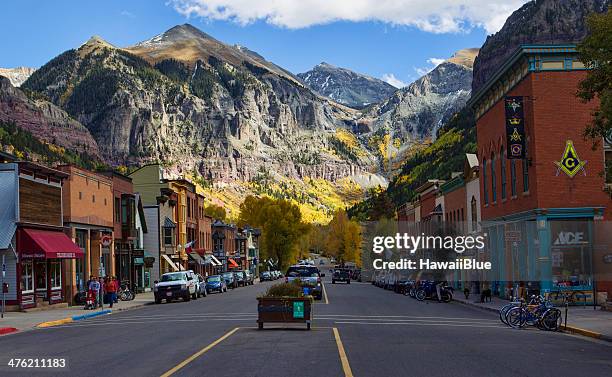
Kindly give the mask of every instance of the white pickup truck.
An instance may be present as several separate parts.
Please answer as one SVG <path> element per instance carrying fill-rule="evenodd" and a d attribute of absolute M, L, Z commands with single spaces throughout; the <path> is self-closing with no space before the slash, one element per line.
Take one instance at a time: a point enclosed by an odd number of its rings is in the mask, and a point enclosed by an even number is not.
<path fill-rule="evenodd" d="M 198 298 L 197 283 L 193 273 L 189 271 L 181 271 L 163 274 L 160 281 L 155 281 L 154 289 L 155 303 L 160 304 L 164 300 L 169 302 L 175 299 L 181 298 L 185 301 L 189 301 L 191 298 L 196 299 Z"/>

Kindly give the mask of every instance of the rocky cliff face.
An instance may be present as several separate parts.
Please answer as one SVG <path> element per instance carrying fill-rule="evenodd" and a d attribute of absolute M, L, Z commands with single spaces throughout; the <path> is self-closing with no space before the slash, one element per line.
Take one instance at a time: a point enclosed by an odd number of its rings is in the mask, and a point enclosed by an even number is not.
<path fill-rule="evenodd" d="M 106 160 L 114 164 L 137 165 L 152 161 L 161 161 L 187 173 L 196 169 L 206 178 L 221 182 L 250 181 L 264 170 L 273 176 L 299 179 L 303 177 L 322 178 L 332 181 L 355 174 L 366 174 L 375 158 L 364 149 L 351 160 L 335 152 L 331 139 L 338 129 L 344 129 L 349 119 L 356 117 L 354 111 L 314 94 L 290 74 L 250 51 L 223 44 L 189 25 L 181 25 L 133 47 L 117 48 L 95 36 L 78 49 L 65 52 L 39 69 L 24 83 L 24 88 L 47 98 L 87 127 L 100 146 L 100 152 Z"/>
<path fill-rule="evenodd" d="M 80 153 L 84 153 L 94 158 L 101 158 L 97 144 L 87 129 L 63 110 L 52 103 L 41 99 L 30 99 L 19 89 L 14 87 L 6 77 L 0 77 L 0 121 L 9 121 L 28 131 L 40 140 Z"/>
<path fill-rule="evenodd" d="M 357 73 L 347 69 L 333 66 L 324 62 L 316 66 L 311 70 L 297 75 L 308 87 L 321 95 L 340 103 L 353 108 L 360 109 L 371 104 L 380 102 L 386 99 L 398 89 L 381 80 Z"/>
<path fill-rule="evenodd" d="M 590 13 L 596 12 L 600 13 L 606 11 L 611 2 L 610 0 L 539 0 L 529 2 L 516 11 L 509 17 L 500 31 L 488 37 L 474 63 L 474 77 L 472 87 L 474 92 L 480 89 L 492 75 L 521 44 L 549 44 L 572 43 L 581 41 L 587 35 L 586 18 Z"/>
<path fill-rule="evenodd" d="M 370 108 L 358 121 L 361 129 L 371 138 L 377 135 L 389 135 L 386 139 L 386 143 L 378 145 L 384 155 L 393 156 L 409 148 L 416 143 L 420 143 L 427 139 L 435 139 L 437 131 L 444 124 L 457 112 L 462 109 L 469 98 L 471 93 L 472 71 L 472 64 L 474 57 L 477 53 L 478 49 L 466 49 L 458 52 L 451 58 L 439 65 L 430 72 L 408 86 L 397 91 L 389 98 L 381 103 Z"/>
<path fill-rule="evenodd" d="M 8 78 L 13 86 L 18 87 L 22 85 L 27 79 L 36 69 L 27 67 L 19 67 L 15 68 L 0 68 L 0 76 L 4 76 L 4 77 Z"/>

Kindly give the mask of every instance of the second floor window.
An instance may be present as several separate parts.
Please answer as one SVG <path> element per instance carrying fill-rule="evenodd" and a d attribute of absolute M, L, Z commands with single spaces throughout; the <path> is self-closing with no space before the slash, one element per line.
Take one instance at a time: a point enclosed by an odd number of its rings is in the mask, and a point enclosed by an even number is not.
<path fill-rule="evenodd" d="M 506 199 L 507 195 L 507 185 L 506 164 L 506 157 L 504 154 L 504 150 L 502 147 L 500 154 L 501 170 L 500 175 L 501 173 L 501 200 Z"/>
<path fill-rule="evenodd" d="M 491 158 L 491 189 L 492 201 L 495 203 L 497 201 L 496 182 L 496 171 L 495 167 L 496 163 L 494 155 L 492 153 Z"/>
<path fill-rule="evenodd" d="M 171 228 L 163 228 L 164 241 L 164 245 L 168 246 L 172 246 L 173 244 L 173 229 Z"/>
<path fill-rule="evenodd" d="M 482 176 L 483 186 L 483 190 L 484 204 L 488 204 L 489 202 L 487 183 L 487 163 L 486 159 L 483 159 L 483 164 L 482 162 L 483 167 Z"/>

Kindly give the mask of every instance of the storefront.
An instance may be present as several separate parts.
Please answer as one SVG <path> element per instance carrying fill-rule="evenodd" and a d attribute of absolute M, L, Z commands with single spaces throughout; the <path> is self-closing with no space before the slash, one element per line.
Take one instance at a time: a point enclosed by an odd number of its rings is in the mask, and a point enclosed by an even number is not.
<path fill-rule="evenodd" d="M 577 304 L 592 305 L 595 290 L 593 270 L 594 228 L 595 219 L 600 216 L 601 208 L 559 208 L 555 209 L 542 209 L 522 214 L 515 219 L 510 216 L 504 221 L 488 222 L 483 225 L 488 235 L 488 246 L 486 251 L 493 267 L 487 280 L 491 281 L 493 293 L 506 298 L 514 296 L 540 293 L 545 294 L 550 293 L 553 300 L 562 301 L 564 296 L 571 295 Z"/>
<path fill-rule="evenodd" d="M 21 308 L 32 308 L 43 302 L 53 304 L 66 301 L 66 295 L 63 289 L 63 279 L 67 267 L 65 260 L 83 258 L 84 254 L 80 248 L 61 231 L 30 229 L 19 229 L 17 235 L 17 247 L 19 258 L 18 268 L 20 279 L 19 299 Z"/>

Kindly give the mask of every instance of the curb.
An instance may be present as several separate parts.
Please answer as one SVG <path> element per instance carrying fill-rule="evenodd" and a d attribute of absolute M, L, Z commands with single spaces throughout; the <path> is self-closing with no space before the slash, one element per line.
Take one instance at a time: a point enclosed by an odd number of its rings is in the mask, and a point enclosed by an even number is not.
<path fill-rule="evenodd" d="M 77 321 L 86 319 L 112 313 L 112 310 L 108 309 L 104 310 L 98 311 L 92 313 L 81 315 L 71 317 L 72 321 Z"/>
<path fill-rule="evenodd" d="M 585 329 L 574 326 L 567 325 L 561 327 L 561 331 L 580 335 L 609 342 L 612 342 L 612 337 L 600 333 Z"/>
<path fill-rule="evenodd" d="M 612 336 L 605 335 L 600 333 L 585 329 L 573 326 L 567 325 L 568 326 L 561 325 L 561 332 L 564 332 L 576 334 L 596 339 L 602 340 L 608 342 L 612 342 Z M 472 307 L 491 312 L 499 313 L 498 309 L 476 305 L 471 303 L 457 300 L 453 300 L 453 302 Z"/>
<path fill-rule="evenodd" d="M 0 330 L 0 335 L 3 335 L 13 333 L 19 331 L 17 328 L 11 327 L 1 327 Z"/>
<path fill-rule="evenodd" d="M 462 305 L 468 306 L 482 310 L 488 311 L 490 312 L 499 313 L 499 309 L 490 307 L 485 307 L 477 305 L 473 303 L 461 301 L 455 299 L 454 298 L 452 302 L 461 304 Z"/>
<path fill-rule="evenodd" d="M 97 312 L 81 315 L 66 318 L 58 320 L 52 321 L 42 322 L 34 327 L 40 328 L 44 328 L 62 325 L 76 321 L 82 320 L 103 315 L 110 314 L 113 312 L 110 310 L 102 310 Z"/>

